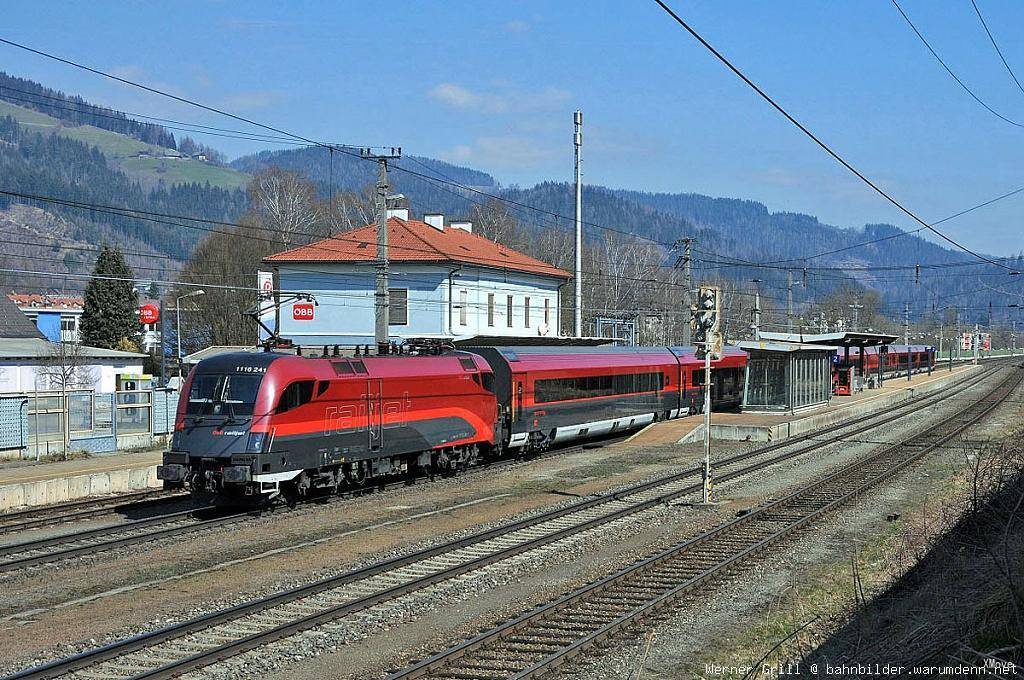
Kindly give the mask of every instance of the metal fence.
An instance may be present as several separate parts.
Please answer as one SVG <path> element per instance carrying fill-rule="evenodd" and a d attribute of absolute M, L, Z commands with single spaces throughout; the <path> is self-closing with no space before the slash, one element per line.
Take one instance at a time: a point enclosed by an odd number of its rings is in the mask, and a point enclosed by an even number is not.
<path fill-rule="evenodd" d="M 17 394 L 0 394 L 0 457 L 37 457 L 82 450 L 95 454 L 152 445 L 157 437 L 172 432 L 178 392 L 172 390 L 156 389 L 98 393 L 88 390 L 74 390 L 66 392 L 36 392 Z"/>

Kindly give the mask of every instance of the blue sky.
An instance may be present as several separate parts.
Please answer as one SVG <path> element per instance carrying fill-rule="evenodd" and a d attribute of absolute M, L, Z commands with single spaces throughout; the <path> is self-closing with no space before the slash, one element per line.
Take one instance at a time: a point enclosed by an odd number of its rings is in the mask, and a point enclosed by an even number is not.
<path fill-rule="evenodd" d="M 581 107 L 585 114 L 585 182 L 654 191 L 687 191 L 760 200 L 771 209 L 811 213 L 828 223 L 850 227 L 885 221 L 909 229 L 913 224 L 835 164 L 686 35 L 651 1 L 554 0 L 542 2 L 128 2 L 53 3 L 6 1 L 0 35 L 315 138 L 354 144 L 385 144 L 489 171 L 505 184 L 572 178 L 571 111 Z M 888 1 L 674 1 L 672 6 L 715 45 L 813 130 L 925 219 L 933 220 L 1023 185 L 1024 130 L 999 120 L 971 100 L 934 61 Z M 985 100 L 1009 118 L 1024 121 L 1024 99 L 990 45 L 968 0 L 906 0 L 903 7 L 953 69 Z M 125 110 L 231 127 L 238 124 L 0 45 L 0 69 Z M 949 234 L 989 253 L 1020 252 L 1023 194 L 943 226 Z M 1003 0 L 977 0 L 1012 67 L 1024 78 L 1024 5 Z M 261 144 L 211 138 L 204 140 L 234 156 L 267 147 Z"/>

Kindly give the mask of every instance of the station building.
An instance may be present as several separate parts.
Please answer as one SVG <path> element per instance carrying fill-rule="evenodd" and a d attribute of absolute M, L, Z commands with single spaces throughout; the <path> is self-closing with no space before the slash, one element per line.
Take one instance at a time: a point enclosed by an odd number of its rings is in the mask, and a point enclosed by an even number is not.
<path fill-rule="evenodd" d="M 473 233 L 471 221 L 446 221 L 442 214 L 427 214 L 422 221 L 409 218 L 408 209 L 390 209 L 387 221 L 389 248 L 389 337 L 396 342 L 407 338 L 430 338 L 456 341 L 476 337 L 557 337 L 560 326 L 560 290 L 571 278 L 570 273 Z M 264 262 L 274 269 L 279 291 L 310 293 L 317 302 L 295 301 L 278 309 L 278 334 L 304 346 L 331 344 L 372 344 L 374 340 L 374 311 L 376 238 L 377 226 L 373 224 L 266 257 Z"/>

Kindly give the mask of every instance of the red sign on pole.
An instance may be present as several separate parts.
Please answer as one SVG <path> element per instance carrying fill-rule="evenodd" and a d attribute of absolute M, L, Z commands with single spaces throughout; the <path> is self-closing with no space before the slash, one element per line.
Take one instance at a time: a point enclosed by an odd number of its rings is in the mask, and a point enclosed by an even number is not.
<path fill-rule="evenodd" d="M 147 303 L 139 307 L 139 314 L 141 323 L 146 324 L 155 324 L 159 319 L 159 307 L 156 305 L 151 303 Z"/>
<path fill-rule="evenodd" d="M 314 305 L 311 303 L 298 303 L 293 305 L 293 320 L 312 320 L 314 317 Z"/>

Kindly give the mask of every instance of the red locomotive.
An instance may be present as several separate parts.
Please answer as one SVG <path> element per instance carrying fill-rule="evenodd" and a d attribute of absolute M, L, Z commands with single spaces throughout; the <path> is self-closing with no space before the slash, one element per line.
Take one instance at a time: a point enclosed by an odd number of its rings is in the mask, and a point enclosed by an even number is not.
<path fill-rule="evenodd" d="M 492 347 L 430 355 L 313 358 L 277 353 L 232 353 L 204 360 L 191 372 L 182 389 L 171 446 L 157 474 L 165 483 L 223 497 L 248 496 L 267 498 L 282 495 L 291 502 L 317 489 L 343 489 L 387 476 L 444 473 L 473 465 L 480 458 L 540 450 L 565 441 L 637 429 L 651 422 L 695 412 L 703 403 L 703 364 L 689 348 L 560 347 Z M 729 347 L 723 359 L 713 363 L 713 401 L 717 407 L 737 406 L 740 402 L 746 354 Z"/>

